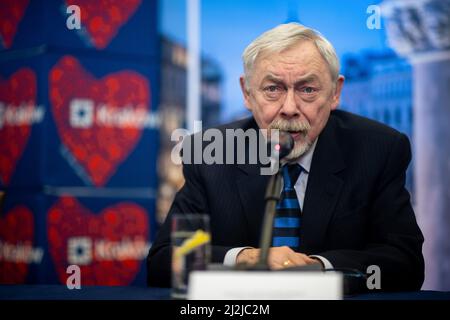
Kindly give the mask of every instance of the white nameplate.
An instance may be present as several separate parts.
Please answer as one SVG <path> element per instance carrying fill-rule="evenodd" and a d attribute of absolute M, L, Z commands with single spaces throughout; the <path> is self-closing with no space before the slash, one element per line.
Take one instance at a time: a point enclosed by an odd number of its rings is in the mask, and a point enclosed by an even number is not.
<path fill-rule="evenodd" d="M 296 272 L 252 271 L 195 271 L 190 274 L 188 293 L 188 299 L 197 300 L 339 300 L 343 298 L 343 278 L 342 274 L 335 272 L 329 273 L 305 271 Z"/>

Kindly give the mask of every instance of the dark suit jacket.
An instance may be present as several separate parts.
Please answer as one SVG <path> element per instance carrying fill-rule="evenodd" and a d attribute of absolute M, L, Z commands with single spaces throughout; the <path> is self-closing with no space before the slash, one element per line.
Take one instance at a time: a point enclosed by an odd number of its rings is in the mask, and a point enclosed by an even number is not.
<path fill-rule="evenodd" d="M 378 265 L 381 270 L 381 287 L 385 290 L 419 290 L 424 279 L 424 263 L 422 253 L 423 236 L 417 224 L 408 192 L 405 188 L 405 173 L 411 158 L 410 144 L 407 137 L 395 130 L 374 121 L 339 110 L 332 112 L 327 124 L 319 137 L 313 156 L 303 208 L 301 252 L 309 255 L 316 254 L 327 258 L 335 268 L 353 268 L 365 273 L 369 265 Z M 186 182 L 176 196 L 167 218 L 150 250 L 148 257 L 148 285 L 153 286 L 170 286 L 170 216 L 174 213 L 206 213 L 210 215 L 212 238 L 212 262 L 222 262 L 227 251 L 234 247 L 247 246 L 258 247 L 264 210 L 264 195 L 269 176 L 260 175 L 259 165 L 221 165 L 192 164 L 182 166 Z M 256 122 L 251 118 L 217 128 L 223 132 L 229 128 L 257 128 Z"/>

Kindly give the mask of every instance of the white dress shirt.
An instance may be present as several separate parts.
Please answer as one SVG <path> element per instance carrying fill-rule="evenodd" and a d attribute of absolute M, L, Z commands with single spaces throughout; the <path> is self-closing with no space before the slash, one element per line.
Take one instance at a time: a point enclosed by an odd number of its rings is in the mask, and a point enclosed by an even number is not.
<path fill-rule="evenodd" d="M 303 204 L 305 196 L 307 185 L 313 155 L 317 142 L 317 138 L 310 149 L 298 159 L 297 163 L 302 166 L 303 169 L 298 178 L 294 186 L 299 203 L 302 210 L 303 210 Z M 235 266 L 236 262 L 237 255 L 244 249 L 252 247 L 237 247 L 229 250 L 226 254 L 224 260 L 224 265 L 231 266 Z M 325 269 L 329 269 L 333 268 L 333 267 L 329 260 L 321 256 L 317 255 L 312 255 L 309 257 L 313 257 L 319 259 L 323 264 Z"/>

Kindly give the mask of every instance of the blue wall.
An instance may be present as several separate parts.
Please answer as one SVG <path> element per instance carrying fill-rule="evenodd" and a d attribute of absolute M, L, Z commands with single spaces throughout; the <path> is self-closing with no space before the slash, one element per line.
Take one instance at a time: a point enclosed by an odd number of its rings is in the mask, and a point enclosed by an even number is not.
<path fill-rule="evenodd" d="M 143 285 L 145 281 L 145 253 L 156 233 L 155 198 L 157 185 L 156 162 L 159 145 L 157 111 L 159 91 L 159 40 L 157 32 L 157 0 L 101 1 L 77 1 L 47 0 L 42 1 L 8 1 L 1 4 L 4 17 L 0 26 L 0 187 L 5 193 L 0 215 L 0 283 L 65 283 L 68 276 L 65 272 L 68 265 L 77 264 L 81 267 L 81 284 L 116 285 Z M 65 25 L 69 15 L 65 11 L 69 4 L 78 4 L 81 15 L 81 30 L 71 30 Z"/>

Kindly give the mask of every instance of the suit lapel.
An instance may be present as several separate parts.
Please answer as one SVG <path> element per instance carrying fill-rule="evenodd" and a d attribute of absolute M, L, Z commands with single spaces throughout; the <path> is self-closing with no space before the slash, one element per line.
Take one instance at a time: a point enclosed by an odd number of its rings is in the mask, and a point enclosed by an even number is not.
<path fill-rule="evenodd" d="M 247 230 L 250 230 L 249 237 L 250 245 L 258 246 L 260 239 L 262 223 L 264 215 L 265 202 L 264 199 L 267 184 L 270 176 L 260 174 L 260 167 L 255 165 L 238 165 L 239 171 L 237 181 L 237 185 L 246 220 L 248 226 Z"/>
<path fill-rule="evenodd" d="M 345 168 L 343 157 L 337 143 L 337 135 L 334 120 L 331 116 L 329 121 L 319 137 L 313 157 L 304 201 L 302 223 L 302 242 L 300 248 L 301 252 L 309 253 L 318 250 L 324 246 L 325 240 L 326 230 L 344 182 L 337 174 Z"/>
<path fill-rule="evenodd" d="M 270 176 L 265 175 L 261 175 L 261 164 L 248 164 L 249 159 L 247 157 L 246 162 L 247 164 L 236 164 L 236 176 L 237 188 L 243 209 L 244 213 L 243 215 L 247 225 L 247 230 L 249 230 L 248 239 L 248 245 L 257 246 L 259 245 L 262 223 L 264 215 L 265 202 L 264 199 L 267 184 Z M 245 124 L 242 128 L 245 131 L 249 129 L 256 130 L 260 129 L 253 117 L 249 122 Z M 248 157 L 250 150 L 248 143 L 246 146 L 246 154 Z"/>

